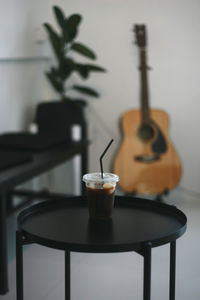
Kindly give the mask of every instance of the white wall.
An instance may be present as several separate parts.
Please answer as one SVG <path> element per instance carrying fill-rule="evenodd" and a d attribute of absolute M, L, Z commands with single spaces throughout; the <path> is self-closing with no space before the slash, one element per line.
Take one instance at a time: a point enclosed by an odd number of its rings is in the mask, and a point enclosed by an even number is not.
<path fill-rule="evenodd" d="M 153 69 L 149 74 L 150 92 L 150 101 L 152 108 L 161 108 L 168 112 L 171 120 L 170 135 L 173 142 L 181 157 L 184 169 L 181 185 L 193 191 L 200 192 L 199 182 L 200 168 L 199 158 L 200 148 L 198 133 L 200 122 L 198 117 L 200 102 L 199 74 L 200 70 L 200 20 L 199 16 L 200 4 L 199 0 L 170 0 L 166 1 L 162 0 L 103 0 L 99 1 L 95 0 L 41 1 L 9 0 L 5 3 L 1 3 L 0 18 L 2 25 L 0 31 L 1 43 L 0 56 L 5 57 L 6 52 L 12 58 L 14 49 L 18 52 L 16 56 L 28 56 L 49 54 L 47 42 L 40 45 L 35 43 L 35 33 L 44 21 L 53 22 L 52 5 L 60 5 L 67 14 L 79 12 L 83 15 L 83 20 L 80 30 L 79 40 L 91 46 L 98 53 L 98 63 L 106 67 L 108 71 L 107 74 L 95 74 L 91 76 L 90 83 L 101 92 L 101 100 L 91 100 L 88 110 L 88 118 L 92 143 L 90 147 L 90 171 L 96 171 L 99 167 L 99 157 L 105 146 L 112 137 L 116 140 L 104 161 L 104 167 L 106 171 L 111 170 L 111 161 L 120 144 L 120 135 L 118 125 L 119 119 L 122 113 L 130 109 L 139 107 L 138 48 L 133 44 L 134 36 L 132 29 L 135 23 L 147 23 L 148 35 L 148 60 Z M 27 114 L 23 114 L 38 100 L 52 98 L 53 93 L 43 77 L 42 73 L 48 62 L 15 65 L 0 63 L 0 131 L 12 128 L 23 128 L 27 122 Z M 7 119 L 6 115 L 10 114 L 13 108 L 12 118 Z"/>

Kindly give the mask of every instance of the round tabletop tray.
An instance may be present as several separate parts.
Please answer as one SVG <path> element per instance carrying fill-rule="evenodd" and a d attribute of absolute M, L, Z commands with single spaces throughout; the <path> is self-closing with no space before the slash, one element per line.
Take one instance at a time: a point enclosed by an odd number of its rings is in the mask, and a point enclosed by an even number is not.
<path fill-rule="evenodd" d="M 151 242 L 153 247 L 165 244 L 173 241 L 180 237 L 186 230 L 187 219 L 184 213 L 173 206 L 146 199 L 120 196 L 115 196 L 115 203 L 112 218 L 108 220 L 94 221 L 89 219 L 86 197 L 72 197 L 60 200 L 49 200 L 32 206 L 22 211 L 18 217 L 18 227 L 31 242 L 35 242 L 42 245 L 58 249 L 80 252 L 94 252 L 99 253 L 112 252 L 139 251 L 143 249 L 145 243 Z"/>

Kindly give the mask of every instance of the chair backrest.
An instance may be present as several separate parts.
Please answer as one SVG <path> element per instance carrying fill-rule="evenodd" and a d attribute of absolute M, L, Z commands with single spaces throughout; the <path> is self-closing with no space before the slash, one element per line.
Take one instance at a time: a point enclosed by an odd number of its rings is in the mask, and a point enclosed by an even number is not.
<path fill-rule="evenodd" d="M 54 101 L 50 102 L 45 102 L 39 103 L 37 107 L 36 112 L 35 122 L 37 123 L 38 127 L 39 134 L 46 135 L 63 136 L 70 140 L 72 139 L 72 126 L 76 124 L 80 125 L 81 129 L 81 140 L 86 139 L 86 122 L 84 116 L 84 108 L 72 102 L 65 102 Z"/>

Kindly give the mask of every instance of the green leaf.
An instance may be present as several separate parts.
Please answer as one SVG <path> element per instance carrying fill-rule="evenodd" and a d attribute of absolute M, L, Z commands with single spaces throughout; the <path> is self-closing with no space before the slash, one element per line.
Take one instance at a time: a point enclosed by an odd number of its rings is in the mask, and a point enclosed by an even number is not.
<path fill-rule="evenodd" d="M 75 71 L 79 73 L 79 74 L 83 79 L 87 79 L 89 76 L 91 71 L 92 72 L 105 72 L 107 71 L 103 68 L 99 66 L 91 64 L 84 64 L 76 63 L 75 66 Z"/>
<path fill-rule="evenodd" d="M 63 55 L 63 49 L 62 44 L 63 46 L 62 39 L 60 37 L 47 22 L 46 24 L 45 22 L 44 26 L 48 33 L 51 44 L 56 55 L 59 60 L 60 60 Z"/>
<path fill-rule="evenodd" d="M 69 17 L 67 22 L 70 29 L 73 30 L 74 28 L 78 28 L 77 27 L 80 23 L 82 19 L 82 16 L 79 14 L 74 14 L 70 16 Z"/>
<path fill-rule="evenodd" d="M 99 94 L 93 89 L 92 88 L 78 85 L 73 85 L 72 88 L 73 89 L 80 92 L 84 94 L 86 94 L 90 96 L 97 97 L 99 97 Z"/>
<path fill-rule="evenodd" d="M 67 20 L 66 18 L 64 23 L 63 30 L 63 34 L 65 42 L 71 42 L 77 35 L 78 31 L 78 27 L 82 19 L 82 16 L 78 14 L 72 14 Z"/>
<path fill-rule="evenodd" d="M 85 66 L 90 73 L 90 71 L 101 72 L 106 72 L 106 69 L 96 65 L 89 64 L 85 64 Z"/>
<path fill-rule="evenodd" d="M 84 79 L 88 78 L 89 74 L 87 67 L 83 64 L 76 63 L 78 64 L 76 64 L 76 69 L 75 69 L 83 79 Z"/>
<path fill-rule="evenodd" d="M 45 74 L 55 90 L 60 93 L 63 93 L 64 91 L 63 83 L 58 80 L 55 75 L 50 72 L 46 72 Z"/>
<path fill-rule="evenodd" d="M 59 80 L 59 72 L 57 68 L 53 67 L 51 67 L 49 73 L 51 76 L 51 77 L 57 79 L 55 80 Z"/>
<path fill-rule="evenodd" d="M 95 58 L 96 60 L 96 54 L 89 48 L 81 43 L 73 43 L 71 46 L 71 50 L 76 51 L 76 52 L 89 58 L 94 60 Z"/>
<path fill-rule="evenodd" d="M 59 73 L 62 79 L 65 80 L 67 79 L 76 68 L 76 66 L 73 60 L 69 58 L 65 58 L 61 60 L 59 66 Z"/>
<path fill-rule="evenodd" d="M 65 16 L 63 12 L 58 6 L 54 6 L 53 8 L 56 19 L 59 26 L 63 29 L 64 24 L 65 22 Z"/>
<path fill-rule="evenodd" d="M 64 58 L 61 63 L 66 67 L 67 67 L 73 70 L 76 68 L 76 64 L 72 58 Z"/>

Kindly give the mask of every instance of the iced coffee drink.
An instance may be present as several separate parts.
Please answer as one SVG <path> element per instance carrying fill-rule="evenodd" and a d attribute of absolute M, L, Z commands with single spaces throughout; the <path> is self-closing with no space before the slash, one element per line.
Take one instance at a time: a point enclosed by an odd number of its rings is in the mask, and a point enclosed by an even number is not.
<path fill-rule="evenodd" d="M 111 218 L 114 204 L 114 197 L 116 184 L 119 179 L 119 178 L 116 174 L 108 173 L 104 173 L 102 179 L 102 174 L 100 173 L 92 173 L 88 174 L 83 175 L 83 181 L 85 182 L 86 186 L 86 196 L 87 194 L 88 203 L 89 215 L 91 219 L 107 219 Z"/>

